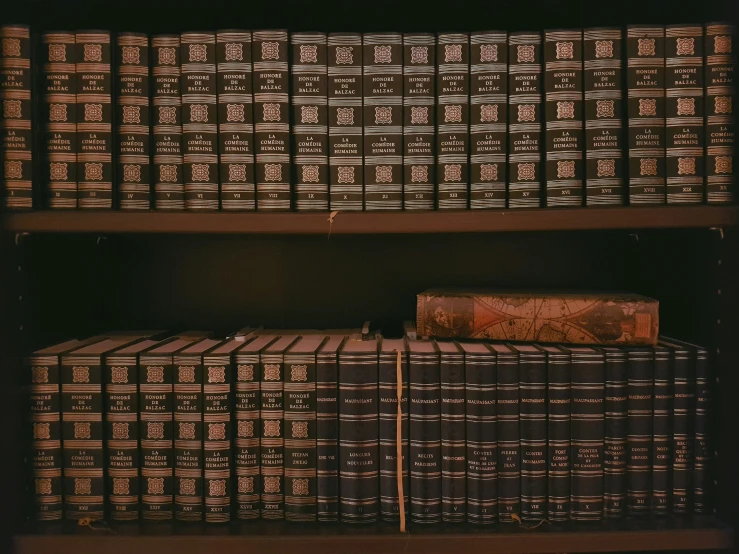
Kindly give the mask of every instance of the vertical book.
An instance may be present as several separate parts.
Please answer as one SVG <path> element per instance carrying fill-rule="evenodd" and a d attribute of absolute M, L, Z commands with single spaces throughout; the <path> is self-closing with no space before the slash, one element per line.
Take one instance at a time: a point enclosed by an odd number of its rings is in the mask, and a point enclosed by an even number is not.
<path fill-rule="evenodd" d="M 519 403 L 519 367 L 518 352 L 504 345 L 491 344 L 490 348 L 496 352 L 497 362 L 497 429 L 498 451 L 498 511 L 500 522 L 514 522 L 513 516 L 519 517 L 521 510 L 521 456 Z"/>
<path fill-rule="evenodd" d="M 622 349 L 608 347 L 603 349 L 605 357 L 605 406 L 604 455 L 604 478 L 603 482 L 604 492 L 603 498 L 604 504 L 603 512 L 605 518 L 619 518 L 624 516 L 626 512 L 626 503 L 628 407 L 627 352 Z"/>
<path fill-rule="evenodd" d="M 570 352 L 557 346 L 541 346 L 547 356 L 547 431 L 548 435 L 547 450 L 548 492 L 548 520 L 553 521 L 567 521 L 570 517 L 571 460 L 571 410 L 572 406 L 571 377 L 572 360 Z"/>
<path fill-rule="evenodd" d="M 466 363 L 470 365 L 474 364 L 474 355 L 466 362 L 465 350 L 461 349 L 456 343 L 448 341 L 436 341 L 440 359 L 440 409 L 441 425 L 440 429 L 441 451 L 441 504 L 442 522 L 464 522 L 466 518 L 467 495 L 466 478 L 466 426 L 465 381 Z M 487 348 L 481 346 L 488 352 Z"/>

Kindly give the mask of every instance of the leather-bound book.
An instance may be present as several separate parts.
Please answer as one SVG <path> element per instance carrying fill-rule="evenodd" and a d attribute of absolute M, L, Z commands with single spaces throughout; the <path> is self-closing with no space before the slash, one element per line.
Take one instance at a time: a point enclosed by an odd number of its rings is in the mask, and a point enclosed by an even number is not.
<path fill-rule="evenodd" d="M 380 459 L 380 501 L 381 519 L 385 521 L 398 521 L 400 512 L 398 490 L 397 467 L 397 416 L 398 410 L 397 387 L 397 374 L 398 352 L 401 356 L 402 399 L 401 404 L 401 440 L 403 456 L 402 474 L 405 512 L 409 510 L 409 446 L 408 379 L 408 352 L 404 339 L 383 339 L 381 343 L 378 374 L 379 390 L 379 437 Z"/>
<path fill-rule="evenodd" d="M 277 339 L 277 336 L 261 336 L 249 341 L 232 355 L 236 369 L 234 384 L 235 405 L 234 410 L 235 429 L 234 450 L 233 456 L 234 460 L 236 484 L 236 518 L 244 520 L 258 519 L 260 515 L 261 485 L 260 471 L 261 463 L 260 440 L 261 435 L 260 402 L 260 352 Z"/>
<path fill-rule="evenodd" d="M 705 30 L 705 62 L 706 160 L 706 180 L 707 200 L 709 204 L 735 203 L 737 199 L 737 187 L 733 161 L 736 142 L 735 135 L 731 130 L 735 124 L 734 107 L 736 103 L 736 84 L 735 69 L 737 61 L 737 46 L 739 39 L 735 26 L 724 23 L 707 23 Z"/>
<path fill-rule="evenodd" d="M 439 365 L 440 369 L 441 459 L 441 502 L 442 522 L 464 522 L 466 518 L 467 493 L 466 480 L 466 457 L 465 354 L 456 343 L 449 341 L 436 341 L 440 359 Z"/>
<path fill-rule="evenodd" d="M 288 211 L 291 207 L 291 160 L 289 111 L 288 34 L 283 30 L 253 32 L 253 56 L 254 72 L 253 81 L 256 165 L 256 183 L 257 209 L 261 211 Z"/>
<path fill-rule="evenodd" d="M 566 206 L 578 207 L 583 204 L 584 151 L 583 104 L 583 35 L 581 30 L 558 30 L 545 32 L 544 56 L 545 60 L 545 71 L 546 169 L 545 206 L 550 207 Z"/>
<path fill-rule="evenodd" d="M 508 58 L 507 35 L 506 31 L 486 31 L 471 33 L 470 38 L 470 185 L 470 209 L 504 208 L 506 204 L 507 160 L 507 107 L 508 81 L 507 62 Z"/>
<path fill-rule="evenodd" d="M 117 149 L 116 170 L 118 207 L 122 210 L 147 210 L 151 208 L 151 181 L 150 102 L 150 84 L 149 39 L 145 33 L 118 33 L 116 38 L 115 59 L 117 68 L 115 92 L 116 98 Z"/>
<path fill-rule="evenodd" d="M 190 210 L 219 210 L 219 184 L 217 110 L 216 57 L 215 32 L 188 32 L 181 35 L 180 41 L 183 136 L 182 142 L 184 167 L 185 209 Z"/>
<path fill-rule="evenodd" d="M 546 345 L 541 347 L 547 356 L 547 428 L 548 512 L 547 519 L 551 521 L 566 521 L 570 519 L 571 464 L 570 450 L 571 446 L 571 410 L 572 406 L 571 379 L 571 355 L 568 350 L 555 346 Z"/>
<path fill-rule="evenodd" d="M 358 33 L 329 33 L 328 38 L 328 101 L 330 196 L 330 210 L 363 211 L 363 129 L 362 36 Z"/>
<path fill-rule="evenodd" d="M 376 338 L 364 341 L 346 340 L 339 354 L 339 483 L 340 499 L 339 504 L 341 521 L 348 523 L 367 523 L 377 521 L 380 511 L 379 486 L 379 418 L 378 395 L 378 346 Z"/>
<path fill-rule="evenodd" d="M 154 35 L 151 40 L 152 58 L 152 130 L 153 172 L 155 207 L 159 210 L 185 210 L 185 202 L 182 138 L 183 140 L 181 84 L 181 52 L 179 35 Z"/>
<path fill-rule="evenodd" d="M 290 34 L 292 95 L 291 100 L 293 125 L 292 130 L 292 151 L 294 155 L 295 210 L 300 211 L 327 211 L 329 207 L 328 126 L 327 37 L 325 33 L 315 32 L 302 32 Z"/>
<path fill-rule="evenodd" d="M 107 31 L 88 31 L 75 33 L 76 65 L 77 151 L 78 207 L 82 209 L 109 209 L 113 207 L 113 138 L 112 125 L 113 121 L 111 59 L 111 33 Z"/>
<path fill-rule="evenodd" d="M 498 478 L 498 513 L 500 522 L 513 522 L 513 516 L 520 517 L 521 509 L 521 457 L 519 401 L 519 365 L 518 352 L 505 345 L 491 343 L 490 348 L 495 351 L 497 359 L 497 410 Z"/>
<path fill-rule="evenodd" d="M 542 144 L 542 92 L 543 88 L 541 34 L 528 32 L 509 33 L 508 42 L 509 131 L 508 136 L 508 208 L 540 208 L 543 171 L 541 159 L 543 151 Z"/>
<path fill-rule="evenodd" d="M 363 37 L 363 63 L 364 181 L 364 205 L 366 211 L 389 210 L 401 210 L 403 205 L 403 61 L 402 34 L 391 33 L 365 33 Z"/>
<path fill-rule="evenodd" d="M 4 162 L 0 182 L 2 186 L 2 207 L 7 210 L 29 209 L 33 207 L 33 193 L 32 182 L 34 161 L 32 123 L 32 92 L 31 39 L 29 27 L 24 25 L 0 25 L 0 40 L 2 47 L 0 58 L 0 99 L 3 105 L 3 112 L 0 118 L 0 157 Z"/>
<path fill-rule="evenodd" d="M 704 150 L 705 146 L 704 125 L 704 59 L 703 25 L 668 25 L 665 30 L 666 137 L 666 156 L 667 204 L 703 204 L 705 195 L 704 184 L 705 175 Z"/>
<path fill-rule="evenodd" d="M 482 343 L 461 342 L 460 345 L 464 352 L 464 370 L 466 422 L 466 452 L 462 459 L 466 461 L 467 522 L 479 524 L 494 523 L 498 518 L 498 461 L 499 457 L 497 427 L 497 352 Z"/>
<path fill-rule="evenodd" d="M 603 476 L 605 412 L 604 408 L 605 386 L 605 359 L 603 351 L 588 347 L 570 347 L 571 361 L 571 393 L 572 397 L 571 422 L 571 520 L 600 520 L 603 514 Z"/>
<path fill-rule="evenodd" d="M 652 438 L 652 468 L 651 483 L 652 487 L 651 498 L 651 512 L 655 515 L 666 515 L 669 511 L 670 505 L 672 454 L 672 437 L 671 433 L 673 418 L 673 353 L 670 349 L 663 346 L 654 346 L 654 372 Z M 689 462 L 686 469 L 688 473 L 692 471 L 692 467 Z"/>
<path fill-rule="evenodd" d="M 41 120 L 44 130 L 44 148 L 42 154 L 41 177 L 46 186 L 46 206 L 53 209 L 74 209 L 78 207 L 77 148 L 76 60 L 75 35 L 71 32 L 60 31 L 43 34 L 41 52 L 42 74 L 41 82 L 42 94 Z"/>
<path fill-rule="evenodd" d="M 404 168 L 403 205 L 405 210 L 433 210 L 435 206 L 435 142 L 436 36 L 432 33 L 404 33 L 403 38 L 403 159 Z"/>
<path fill-rule="evenodd" d="M 654 358 L 652 349 L 642 348 L 628 349 L 628 369 L 627 373 L 628 385 L 627 480 L 627 513 L 631 516 L 643 516 L 650 512 L 650 488 L 652 443 L 652 427 L 653 411 L 652 407 L 654 383 Z"/>
<path fill-rule="evenodd" d="M 629 176 L 629 204 L 634 205 L 659 205 L 666 203 L 666 190 L 665 149 L 666 143 L 665 114 L 665 78 L 664 27 L 659 25 L 630 25 L 627 29 L 626 51 L 627 59 Z"/>
<path fill-rule="evenodd" d="M 437 187 L 437 209 L 464 209 L 468 208 L 469 190 L 469 110 L 470 76 L 469 33 L 439 33 L 437 37 L 437 107 L 436 123 L 437 139 L 436 151 L 437 157 L 436 177 Z"/>
<path fill-rule="evenodd" d="M 440 355 L 433 341 L 427 340 L 408 341 L 409 351 L 409 381 L 410 443 L 410 520 L 419 523 L 438 523 L 442 521 L 442 502 L 441 498 L 442 484 L 440 386 Z"/>
<path fill-rule="evenodd" d="M 218 142 L 221 208 L 225 211 L 254 211 L 256 206 L 255 193 L 255 171 L 252 55 L 252 32 L 242 30 L 221 30 L 216 33 L 216 68 L 218 127 Z"/>
<path fill-rule="evenodd" d="M 626 513 L 627 469 L 628 394 L 627 366 L 627 350 L 607 346 L 603 350 L 605 357 L 605 397 L 604 474 L 604 518 L 622 518 Z"/>
<path fill-rule="evenodd" d="M 339 415 L 338 392 L 338 353 L 345 339 L 341 334 L 329 337 L 316 354 L 317 446 L 317 517 L 319 521 L 330 522 L 338 522 L 339 498 L 339 470 L 338 419 Z"/>
<path fill-rule="evenodd" d="M 584 30 L 584 53 L 585 141 L 585 193 L 587 206 L 623 205 L 626 197 L 624 186 L 626 175 L 626 167 L 624 162 L 625 134 L 623 117 L 625 110 L 623 87 L 623 32 L 621 28 L 592 28 Z"/>

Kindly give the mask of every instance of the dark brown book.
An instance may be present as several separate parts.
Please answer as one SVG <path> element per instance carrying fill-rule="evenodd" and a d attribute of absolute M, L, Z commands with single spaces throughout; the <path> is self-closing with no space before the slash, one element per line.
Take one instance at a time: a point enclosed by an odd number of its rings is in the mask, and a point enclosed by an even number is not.
<path fill-rule="evenodd" d="M 624 183 L 626 170 L 623 158 L 625 147 L 625 135 L 623 118 L 625 107 L 623 90 L 623 47 L 622 30 L 618 28 L 593 28 L 584 31 L 585 146 L 586 150 L 585 173 L 586 184 L 585 188 L 586 202 L 587 206 L 612 205 L 623 205 L 625 201 Z"/>
<path fill-rule="evenodd" d="M 252 83 L 252 35 L 250 31 L 231 30 L 217 32 L 216 40 L 219 163 L 221 208 L 225 211 L 254 211 L 256 206 L 255 191 L 254 126 Z"/>
<path fill-rule="evenodd" d="M 403 62 L 402 35 L 398 33 L 365 33 L 363 37 L 364 143 L 364 205 L 366 211 L 389 210 L 401 210 L 403 203 L 403 150 L 402 146 L 403 132 Z"/>
<path fill-rule="evenodd" d="M 117 153 L 117 188 L 118 206 L 121 210 L 147 210 L 151 208 L 150 128 L 149 41 L 147 35 L 140 33 L 119 33 L 116 38 L 116 58 L 117 64 L 116 87 Z"/>
<path fill-rule="evenodd" d="M 468 208 L 469 188 L 469 108 L 470 76 L 469 33 L 440 33 L 437 37 L 437 113 L 436 117 L 437 131 L 437 165 L 436 169 L 437 181 L 437 209 L 464 209 Z"/>
<path fill-rule="evenodd" d="M 41 119 L 44 129 L 44 148 L 42 153 L 41 176 L 46 186 L 46 205 L 53 209 L 76 209 L 78 204 L 77 161 L 77 148 L 76 61 L 75 34 L 70 32 L 54 32 L 42 34 L 41 60 L 42 64 L 42 98 Z"/>
<path fill-rule="evenodd" d="M 328 102 L 330 193 L 330 210 L 363 211 L 363 127 L 362 108 L 363 96 L 362 73 L 362 36 L 358 33 L 330 33 L 328 37 Z"/>
<path fill-rule="evenodd" d="M 521 512 L 521 436 L 519 407 L 520 403 L 519 390 L 520 381 L 518 352 L 505 345 L 492 343 L 488 346 L 495 352 L 497 361 L 497 420 L 498 514 L 501 523 L 512 522 Z"/>
<path fill-rule="evenodd" d="M 630 25 L 627 29 L 626 51 L 628 59 L 627 63 L 629 162 L 629 203 L 633 205 L 657 205 L 666 203 L 665 138 L 665 70 L 664 47 L 664 27 L 655 25 Z"/>
<path fill-rule="evenodd" d="M 75 39 L 76 59 L 77 151 L 78 207 L 82 209 L 109 209 L 113 207 L 113 138 L 112 125 L 113 121 L 111 59 L 111 33 L 106 31 L 76 32 Z"/>
<path fill-rule="evenodd" d="M 666 135 L 666 196 L 668 204 L 702 204 L 704 200 L 704 181 L 705 175 L 704 152 L 705 143 L 704 130 L 704 61 L 703 24 L 693 25 L 668 25 L 665 30 Z"/>
<path fill-rule="evenodd" d="M 329 206 L 328 131 L 328 117 L 327 38 L 326 33 L 306 32 L 304 33 L 292 33 L 290 37 L 292 56 L 291 72 L 292 84 L 292 94 L 291 98 L 293 126 L 292 135 L 295 170 L 295 210 L 300 211 L 327 211 Z"/>
<path fill-rule="evenodd" d="M 733 114 L 732 103 L 736 105 L 736 84 L 735 69 L 737 61 L 736 51 L 738 38 L 735 26 L 724 23 L 710 23 L 706 25 L 705 42 L 706 63 L 705 67 L 706 151 L 706 175 L 707 203 L 712 204 L 735 203 L 737 198 L 737 186 L 733 164 L 736 141 L 733 130 L 736 119 Z"/>
<path fill-rule="evenodd" d="M 0 181 L 2 185 L 2 207 L 7 210 L 29 209 L 33 207 L 32 172 L 33 162 L 31 48 L 30 30 L 28 26 L 20 25 L 0 25 L 0 40 L 2 44 L 2 53 L 0 57 L 0 99 L 3 105 L 3 112 L 0 118 L 0 157 L 4 162 L 4 169 Z"/>
<path fill-rule="evenodd" d="M 508 58 L 507 35 L 505 31 L 471 33 L 470 38 L 471 87 L 470 98 L 471 109 L 470 120 L 470 209 L 504 208 L 506 204 L 507 160 L 507 106 L 508 84 L 507 62 Z"/>
<path fill-rule="evenodd" d="M 508 208 L 534 208 L 540 206 L 542 177 L 543 173 L 541 161 L 542 151 L 542 93 L 543 87 L 541 33 L 517 32 L 508 35 L 508 73 L 509 101 L 508 166 Z"/>
<path fill-rule="evenodd" d="M 545 113 L 546 129 L 545 133 L 546 153 L 545 175 L 546 179 L 545 196 L 545 207 L 579 206 L 583 204 L 583 182 L 584 170 L 583 153 L 584 147 L 583 108 L 583 38 L 581 30 L 559 30 L 545 32 L 544 56 L 545 60 Z"/>
<path fill-rule="evenodd" d="M 258 211 L 286 211 L 291 209 L 291 177 L 289 108 L 290 104 L 288 62 L 288 31 L 280 30 L 273 31 L 257 31 L 253 33 L 253 54 L 254 72 L 253 81 L 256 165 L 256 185 L 257 207 Z"/>
<path fill-rule="evenodd" d="M 628 352 L 624 349 L 608 347 L 603 349 L 605 357 L 605 404 L 604 465 L 604 518 L 621 518 L 626 514 L 627 466 L 628 397 L 628 381 L 627 377 L 628 363 Z"/>
<path fill-rule="evenodd" d="M 152 38 L 152 59 L 153 159 L 153 177 L 155 189 L 155 207 L 159 210 L 185 210 L 185 201 L 182 144 L 182 117 L 180 39 L 180 35 L 157 35 Z"/>
<path fill-rule="evenodd" d="M 218 155 L 216 60 L 215 33 L 182 33 L 180 41 L 183 136 L 185 209 L 190 210 L 219 210 L 219 178 Z"/>

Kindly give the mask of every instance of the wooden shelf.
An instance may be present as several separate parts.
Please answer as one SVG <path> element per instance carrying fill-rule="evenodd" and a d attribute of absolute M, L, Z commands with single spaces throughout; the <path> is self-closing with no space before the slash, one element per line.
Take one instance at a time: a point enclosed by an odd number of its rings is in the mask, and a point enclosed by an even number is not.
<path fill-rule="evenodd" d="M 728 549 L 734 546 L 734 532 L 712 516 L 701 517 L 567 524 L 562 526 L 545 524 L 534 530 L 526 530 L 513 525 L 476 526 L 456 525 L 411 526 L 409 534 L 399 534 L 397 525 L 383 524 L 360 526 L 321 524 L 292 524 L 281 522 L 236 523 L 223 526 L 150 524 L 121 525 L 110 530 L 57 526 L 37 529 L 35 533 L 16 535 L 13 540 L 13 552 L 17 554 L 59 554 L 87 552 L 104 552 L 108 554 L 199 554 L 203 552 L 217 552 L 221 554 L 275 554 L 287 552 L 326 554 L 436 554 L 482 552 L 534 553 Z"/>
<path fill-rule="evenodd" d="M 456 233 L 606 229 L 629 229 L 731 226 L 739 224 L 739 206 L 694 206 L 690 207 L 636 207 L 522 210 L 426 212 L 338 212 L 330 225 L 328 213 L 235 213 L 213 212 L 207 213 L 173 212 L 69 211 L 41 211 L 5 214 L 2 219 L 3 228 L 11 232 L 54 233 L 134 233 L 289 234 L 389 234 L 424 233 Z"/>

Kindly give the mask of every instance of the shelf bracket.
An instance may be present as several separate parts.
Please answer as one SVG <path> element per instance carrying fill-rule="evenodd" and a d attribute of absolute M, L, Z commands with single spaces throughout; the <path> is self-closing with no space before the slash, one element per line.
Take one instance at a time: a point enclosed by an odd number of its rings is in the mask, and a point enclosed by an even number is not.
<path fill-rule="evenodd" d="M 30 234 L 27 232 L 19 232 L 21 233 L 16 233 L 14 239 L 15 246 L 19 246 L 21 241 L 23 237 L 27 236 Z"/>
<path fill-rule="evenodd" d="M 724 230 L 722 226 L 714 226 L 709 228 L 712 231 L 718 231 L 720 236 L 720 239 L 723 240 L 724 238 Z"/>

